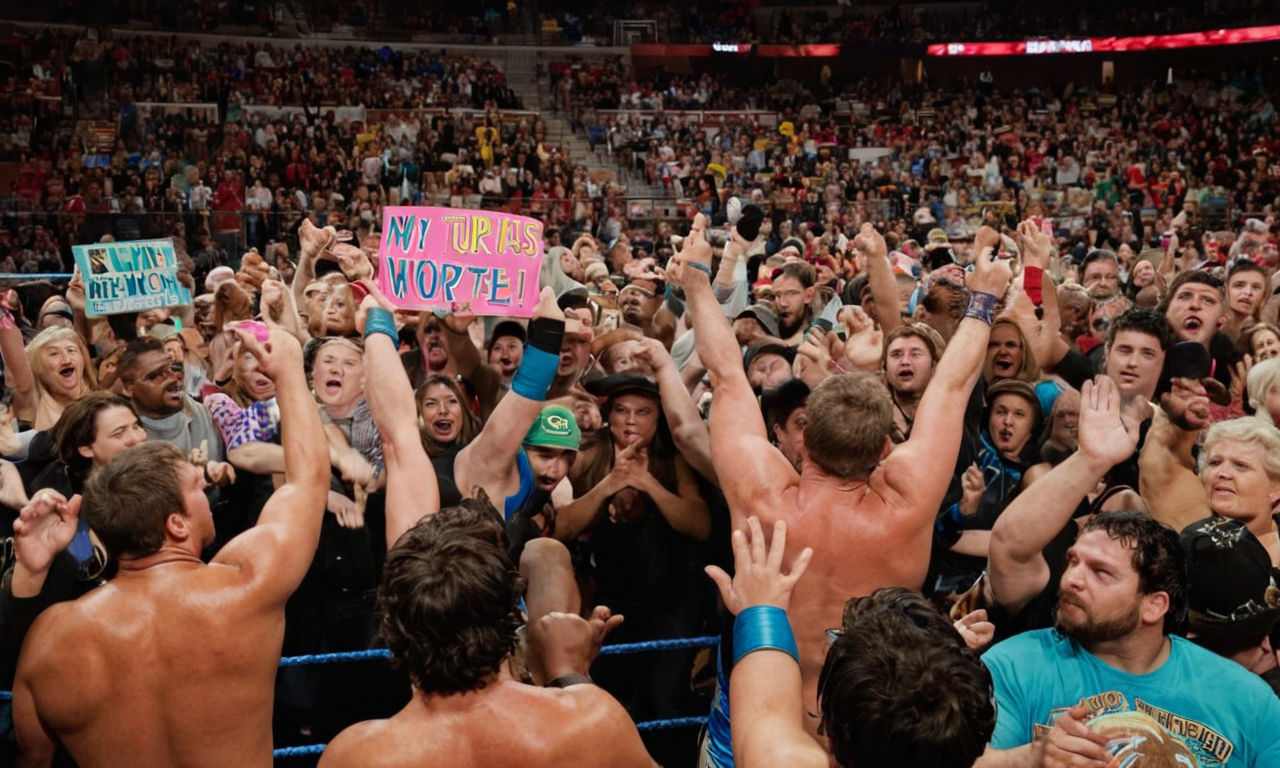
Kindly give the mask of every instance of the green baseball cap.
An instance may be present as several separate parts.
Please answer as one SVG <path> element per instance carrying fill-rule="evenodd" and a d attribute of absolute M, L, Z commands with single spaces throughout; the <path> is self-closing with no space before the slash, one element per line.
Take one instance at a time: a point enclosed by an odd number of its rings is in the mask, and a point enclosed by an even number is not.
<path fill-rule="evenodd" d="M 559 448 L 577 451 L 580 447 L 581 433 L 573 413 L 569 408 L 559 405 L 550 405 L 543 408 L 524 439 L 524 445 L 543 447 Z"/>

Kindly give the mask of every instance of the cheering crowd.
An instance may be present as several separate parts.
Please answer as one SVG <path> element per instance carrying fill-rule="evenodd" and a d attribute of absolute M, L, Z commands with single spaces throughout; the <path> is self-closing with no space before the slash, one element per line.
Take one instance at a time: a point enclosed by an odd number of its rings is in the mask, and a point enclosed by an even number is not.
<path fill-rule="evenodd" d="M 606 198 L 621 188 L 592 180 L 561 146 L 547 141 L 545 125 L 534 113 L 502 114 L 519 103 L 493 64 L 477 59 L 373 50 L 226 44 L 201 46 L 162 37 L 95 42 L 72 33 L 45 32 L 11 37 L 19 65 L 29 76 L 9 83 L 14 102 L 37 108 L 32 94 L 65 92 L 102 109 L 117 138 L 106 148 L 78 122 L 51 115 L 34 119 L 18 110 L 0 119 L 0 161 L 17 163 L 17 175 L 3 189 L 0 263 L 8 272 L 56 272 L 70 245 L 109 234 L 120 240 L 177 235 L 194 261 L 203 253 L 217 264 L 235 264 L 246 247 L 267 254 L 306 213 L 344 229 L 365 230 L 381 219 L 384 204 L 414 203 L 510 209 L 533 212 L 556 224 L 602 218 Z"/>
<path fill-rule="evenodd" d="M 733 120 L 715 137 L 680 119 L 609 125 L 605 140 L 687 199 L 687 220 L 645 228 L 630 218 L 625 198 L 543 143 L 538 118 L 500 119 L 500 76 L 480 62 L 367 51 L 116 45 L 42 32 L 20 51 L 31 77 L 99 94 L 117 118 L 115 152 L 99 154 L 53 120 L 7 117 L 3 160 L 21 163 L 0 226 L 0 270 L 64 271 L 73 245 L 169 236 L 190 304 L 91 317 L 96 263 L 66 283 L 26 280 L 0 292 L 0 515 L 14 533 L 0 553 L 0 689 L 12 689 L 0 756 L 21 765 L 264 765 L 274 747 L 327 743 L 319 765 L 772 766 L 1280 766 L 1280 267 L 1273 104 L 1261 78 L 1208 78 L 1110 100 L 1098 92 L 1031 93 L 850 90 L 850 124 L 798 102 L 771 129 Z M 399 309 L 379 289 L 384 205 L 420 203 L 531 215 L 543 224 L 532 317 L 478 317 L 466 298 L 432 312 Z M 400 110 L 430 93 L 480 104 L 481 116 L 389 114 L 374 126 L 312 109 L 328 77 L 351 95 L 376 82 Z M 282 655 L 387 649 L 394 663 L 278 667 Z M 601 656 L 603 644 L 719 635 L 718 647 Z M 634 86 L 639 98 L 731 98 L 710 79 Z M 175 95 L 216 101 L 219 119 L 139 110 L 133 100 Z M 706 716 L 706 729 L 637 730 L 637 721 Z M 242 109 L 263 93 L 300 112 L 271 118 Z M 857 162 L 834 150 L 882 146 L 893 154 Z M 590 71 L 567 69 L 567 94 L 592 87 Z M 598 71 L 624 94 L 621 70 Z"/>
<path fill-rule="evenodd" d="M 90 319 L 81 276 L 29 313 L 18 291 L 7 293 L 0 342 L 10 403 L 4 422 L 3 502 L 17 518 L 3 601 L 4 659 L 22 764 L 146 751 L 145 763 L 258 761 L 275 739 L 334 739 L 321 764 L 366 764 L 377 755 L 450 755 L 459 749 L 528 751 L 573 764 L 578 728 L 606 729 L 615 750 L 580 764 L 686 764 L 697 749 L 691 738 L 639 736 L 629 721 L 697 712 L 689 677 L 697 665 L 717 678 L 702 759 L 710 765 L 823 762 L 825 743 L 841 764 L 1062 765 L 1069 755 L 1101 762 L 1151 740 L 1198 765 L 1269 765 L 1278 757 L 1276 523 L 1280 350 L 1272 269 L 1249 257 L 1274 236 L 1269 222 L 1249 222 L 1225 263 L 1191 263 L 1174 244 L 1146 272 L 1097 247 L 1060 282 L 1063 255 L 1036 218 L 1003 233 L 987 225 L 931 272 L 897 250 L 896 235 L 863 226 L 839 264 L 811 263 L 794 237 L 768 256 L 763 211 L 729 199 L 730 228 L 715 231 L 701 214 L 665 264 L 583 236 L 545 252 L 539 307 L 529 322 L 394 310 L 376 287 L 377 247 L 302 220 L 288 276 L 255 254 L 209 271 L 192 306 Z M 349 650 L 386 642 L 405 678 L 273 669 L 280 654 Z M 714 659 L 682 652 L 593 660 L 602 642 L 689 636 L 724 631 Z M 538 711 L 530 723 L 475 712 Z"/>

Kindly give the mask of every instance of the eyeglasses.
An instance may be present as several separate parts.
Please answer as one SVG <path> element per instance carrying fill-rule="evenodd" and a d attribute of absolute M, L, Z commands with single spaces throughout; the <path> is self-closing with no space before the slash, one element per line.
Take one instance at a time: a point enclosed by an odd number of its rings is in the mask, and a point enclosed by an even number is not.
<path fill-rule="evenodd" d="M 154 369 L 146 374 L 144 378 L 149 381 L 154 381 L 162 378 L 170 374 L 183 372 L 184 368 L 183 363 L 171 361 L 164 366 Z"/>

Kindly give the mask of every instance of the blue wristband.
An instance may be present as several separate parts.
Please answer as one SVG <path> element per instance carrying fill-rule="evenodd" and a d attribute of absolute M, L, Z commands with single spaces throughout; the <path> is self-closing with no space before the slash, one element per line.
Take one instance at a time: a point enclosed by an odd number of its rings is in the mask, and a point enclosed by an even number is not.
<path fill-rule="evenodd" d="M 364 338 L 369 339 L 372 335 L 381 333 L 387 335 L 397 346 L 399 343 L 399 336 L 395 326 L 393 314 L 388 310 L 378 307 L 368 309 L 366 314 Z"/>
<path fill-rule="evenodd" d="M 521 362 L 512 380 L 511 391 L 531 400 L 540 401 L 544 400 L 547 392 L 555 376 L 559 366 L 559 356 L 533 346 L 526 344 Z"/>
<path fill-rule="evenodd" d="M 785 611 L 779 607 L 767 605 L 749 606 L 739 613 L 735 621 L 733 642 L 734 666 L 746 655 L 759 650 L 778 650 L 789 654 L 799 663 L 797 645 Z"/>
<path fill-rule="evenodd" d="M 700 263 L 689 261 L 691 262 L 686 262 L 686 266 L 695 269 L 704 273 L 709 277 L 712 275 L 712 269 L 708 266 Z"/>

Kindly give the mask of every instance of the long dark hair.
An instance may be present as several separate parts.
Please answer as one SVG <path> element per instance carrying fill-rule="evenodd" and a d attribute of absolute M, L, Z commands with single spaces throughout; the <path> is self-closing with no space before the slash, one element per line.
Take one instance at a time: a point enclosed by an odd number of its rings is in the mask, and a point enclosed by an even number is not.
<path fill-rule="evenodd" d="M 659 398 L 656 394 L 639 393 L 631 390 L 612 395 L 607 401 L 602 414 L 607 419 L 618 398 L 626 394 L 639 394 L 652 400 L 659 411 L 657 430 L 648 448 L 649 462 L 649 471 L 662 486 L 673 492 L 677 489 L 675 467 L 677 452 Z M 615 446 L 611 428 L 600 429 L 601 436 L 594 450 L 594 454 L 581 475 L 574 482 L 575 495 L 584 494 L 605 478 L 614 467 Z"/>
<path fill-rule="evenodd" d="M 453 447 L 461 448 L 469 444 L 481 430 L 481 421 L 471 406 L 471 399 L 464 391 L 459 382 L 449 376 L 441 374 L 430 374 L 416 392 L 415 402 L 420 433 L 423 445 L 429 456 L 434 457 L 442 454 Z M 427 427 L 421 420 L 422 405 L 428 389 L 434 385 L 442 385 L 448 388 L 457 398 L 461 406 L 462 414 L 462 421 L 458 435 L 452 445 L 442 444 L 433 437 Z"/>

